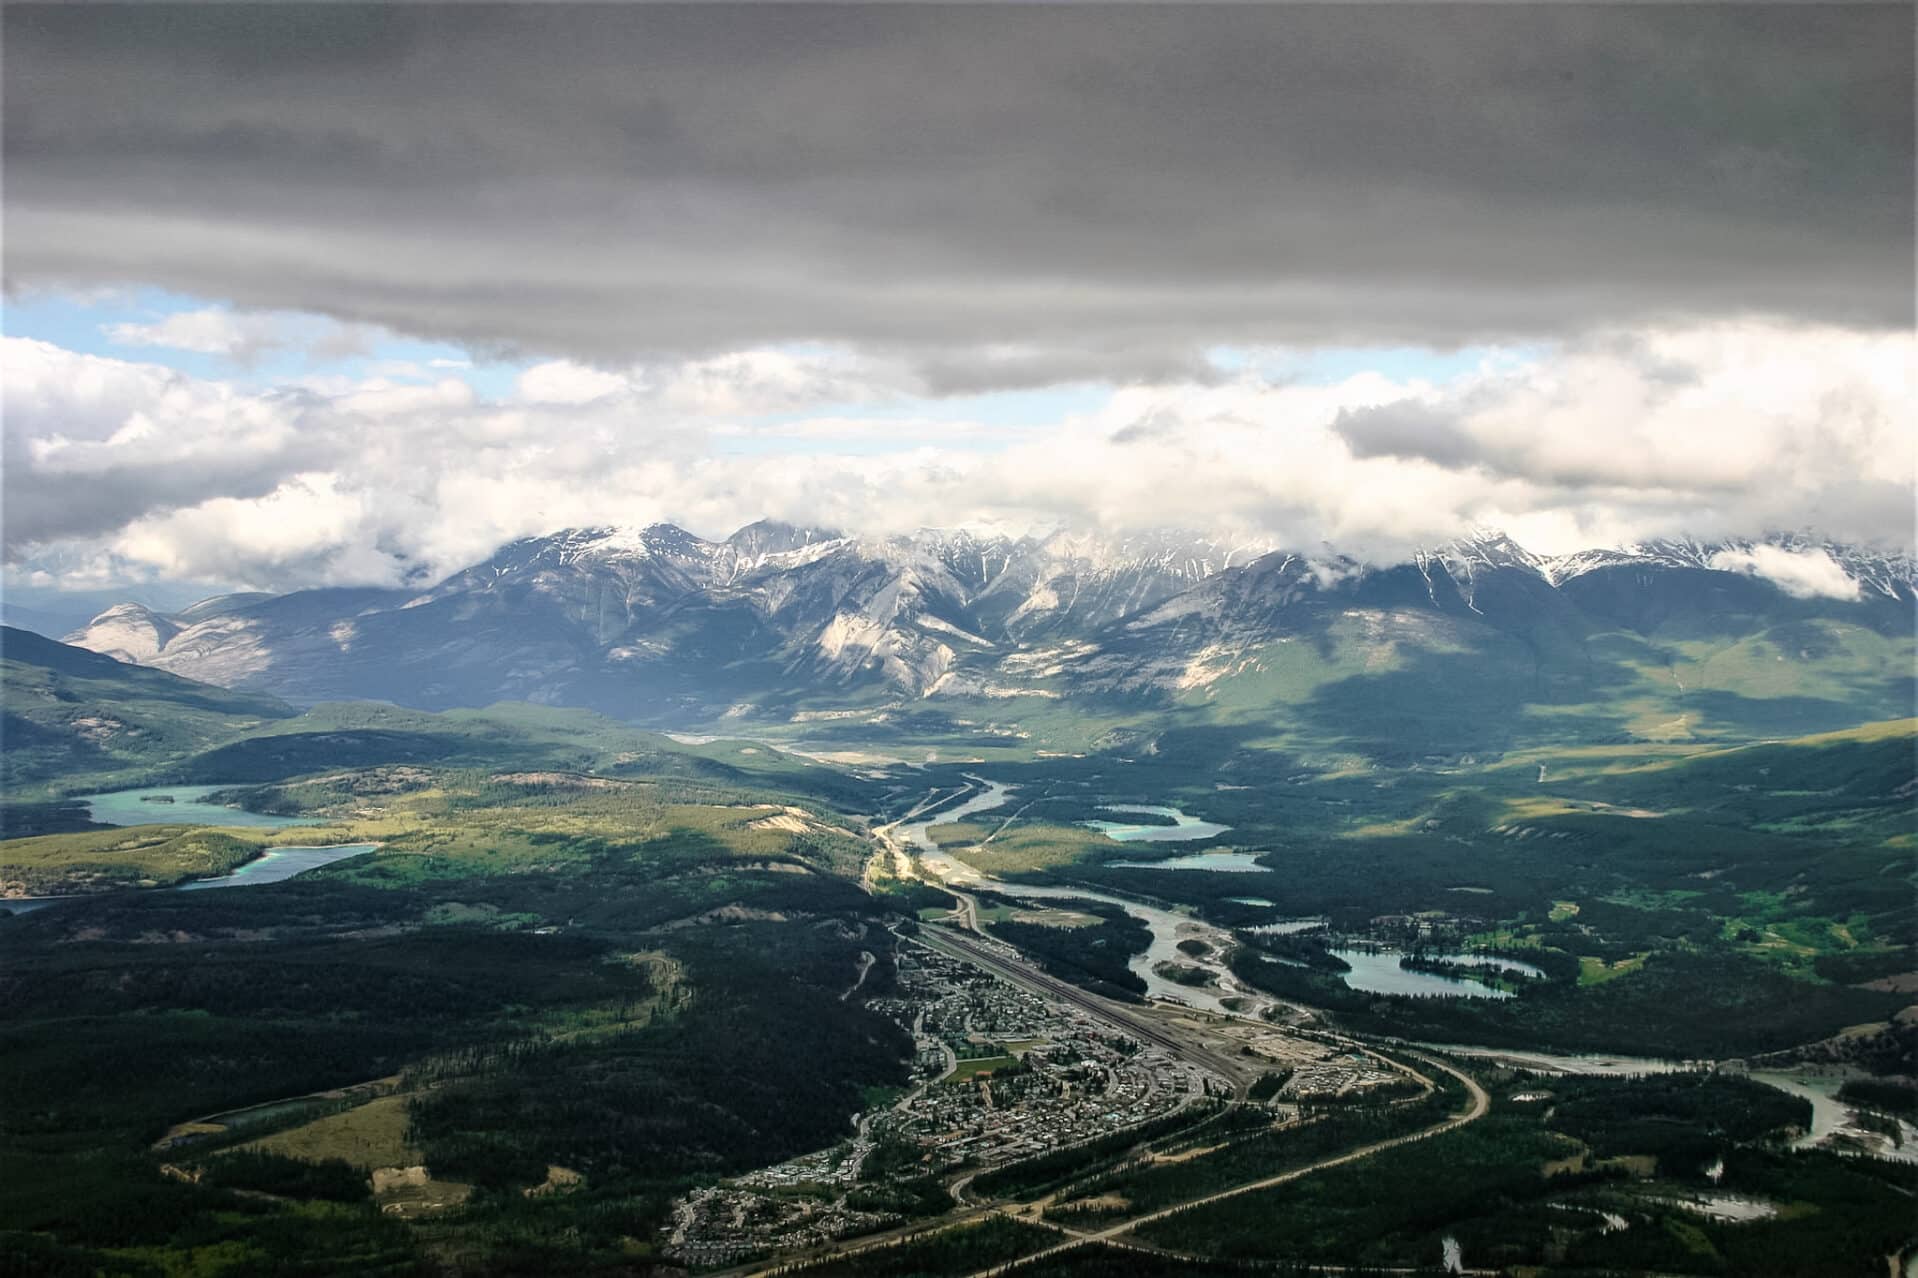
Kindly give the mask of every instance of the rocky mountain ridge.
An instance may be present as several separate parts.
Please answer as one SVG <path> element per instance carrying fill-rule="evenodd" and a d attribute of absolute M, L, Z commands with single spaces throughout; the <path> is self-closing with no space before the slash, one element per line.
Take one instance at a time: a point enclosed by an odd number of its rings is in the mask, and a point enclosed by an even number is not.
<path fill-rule="evenodd" d="M 949 697 L 1185 696 L 1233 676 L 1272 644 L 1306 639 L 1323 647 L 1360 633 L 1372 644 L 1455 647 L 1491 633 L 1559 650 L 1611 629 L 1767 624 L 1827 616 L 1893 633 L 1908 629 L 1918 576 L 1910 557 L 1795 538 L 1719 543 L 1676 541 L 1557 557 L 1538 556 L 1498 533 L 1481 533 L 1388 565 L 1175 531 L 1116 538 L 1066 531 L 1017 537 L 953 529 L 868 539 L 762 520 L 714 542 L 672 526 L 577 528 L 515 542 L 426 590 L 313 590 L 278 596 L 227 596 L 166 616 L 133 603 L 108 609 L 67 642 L 218 685 L 265 690 L 298 702 L 366 697 L 434 708 L 514 699 L 588 706 L 637 717 L 702 720 L 725 714 L 778 713 L 817 700 Z"/>

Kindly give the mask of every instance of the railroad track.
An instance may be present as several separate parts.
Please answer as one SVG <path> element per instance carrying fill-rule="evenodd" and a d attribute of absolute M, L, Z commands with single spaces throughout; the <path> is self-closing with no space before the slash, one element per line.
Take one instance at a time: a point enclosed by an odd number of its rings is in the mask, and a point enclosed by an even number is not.
<path fill-rule="evenodd" d="M 914 939 L 932 948 L 990 971 L 1047 998 L 1076 1007 L 1126 1033 L 1231 1081 L 1241 1091 L 1249 1084 L 1242 1064 L 1183 1040 L 1142 1017 L 1130 1015 L 1118 1005 L 1014 960 L 962 935 L 926 927 Z"/>

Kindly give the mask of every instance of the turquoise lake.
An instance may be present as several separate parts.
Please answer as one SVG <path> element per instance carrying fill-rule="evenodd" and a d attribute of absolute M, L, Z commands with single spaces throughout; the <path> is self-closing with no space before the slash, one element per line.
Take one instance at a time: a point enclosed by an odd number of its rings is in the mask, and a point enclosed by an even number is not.
<path fill-rule="evenodd" d="M 205 796 L 228 787 L 213 785 L 150 787 L 76 796 L 76 800 L 88 804 L 90 820 L 101 824 L 124 826 L 151 824 L 201 824 L 231 827 L 272 828 L 317 824 L 313 819 L 256 814 L 204 800 Z"/>
<path fill-rule="evenodd" d="M 282 881 L 331 863 L 373 851 L 377 845 L 367 843 L 322 847 L 283 847 L 272 849 L 227 875 L 181 884 L 177 890 L 186 891 L 263 885 Z"/>

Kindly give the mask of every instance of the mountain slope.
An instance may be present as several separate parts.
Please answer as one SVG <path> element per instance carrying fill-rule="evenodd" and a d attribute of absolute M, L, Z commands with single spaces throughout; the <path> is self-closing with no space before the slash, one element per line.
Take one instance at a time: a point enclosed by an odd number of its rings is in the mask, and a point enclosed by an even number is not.
<path fill-rule="evenodd" d="M 1485 533 L 1386 566 L 1176 533 L 1109 539 L 1064 532 L 1016 538 L 949 529 L 871 540 L 762 521 L 717 542 L 672 527 L 575 529 L 513 543 L 424 592 L 334 590 L 227 600 L 170 618 L 114 608 L 72 639 L 191 677 L 310 702 L 368 697 L 433 709 L 515 700 L 590 707 L 618 717 L 680 723 L 879 711 L 923 702 L 946 706 L 1064 703 L 1087 715 L 1123 707 L 1267 722 L 1361 751 L 1440 755 L 1505 747 L 1522 734 L 1560 730 L 1579 738 L 1757 736 L 1821 730 L 1906 712 L 1912 692 L 1914 569 L 1910 559 L 1790 538 L 1768 543 L 1667 543 L 1549 560 Z"/>
<path fill-rule="evenodd" d="M 1006 538 L 942 531 L 871 541 L 761 522 L 722 542 L 706 542 L 674 527 L 578 529 L 513 543 L 425 592 L 309 591 L 270 599 L 238 599 L 207 616 L 148 617 L 129 608 L 109 610 L 68 640 L 221 685 L 265 688 L 302 702 L 367 696 L 438 709 L 508 699 L 591 705 L 617 714 L 700 717 L 741 701 L 818 688 L 838 697 L 920 695 L 936 689 L 954 670 L 1041 634 L 1085 632 L 1187 589 L 1230 563 L 1234 547 L 1173 536 L 1109 545 L 1084 538 Z"/>
<path fill-rule="evenodd" d="M 59 777 L 108 777 L 121 772 L 159 765 L 226 742 L 267 722 L 291 717 L 297 712 L 273 696 L 211 686 L 65 644 L 14 628 L 0 628 L 0 687 L 5 705 L 0 711 L 0 780 L 13 798 L 21 787 Z"/>

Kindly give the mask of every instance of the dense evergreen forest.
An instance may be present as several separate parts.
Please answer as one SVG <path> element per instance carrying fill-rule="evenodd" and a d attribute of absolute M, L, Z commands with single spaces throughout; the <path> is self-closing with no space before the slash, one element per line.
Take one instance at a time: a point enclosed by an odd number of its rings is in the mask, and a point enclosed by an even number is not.
<path fill-rule="evenodd" d="M 650 1253 L 669 1198 L 696 1178 L 743 1169 L 834 1142 L 872 1090 L 902 1084 L 911 1045 L 894 1023 L 843 997 L 866 961 L 871 992 L 891 987 L 891 941 L 883 925 L 914 907 L 910 894 L 870 897 L 853 882 L 864 853 L 819 797 L 740 788 L 736 777 L 681 776 L 593 785 L 554 775 L 502 783 L 472 772 L 387 769 L 235 796 L 263 807 L 328 812 L 350 805 L 383 834 L 381 853 L 270 886 L 223 892 L 126 891 L 0 921 L 0 1073 L 5 1255 L 22 1271 L 135 1272 L 219 1254 L 241 1268 L 347 1273 L 416 1270 L 444 1242 L 484 1269 L 619 1266 Z M 460 1213 L 403 1226 L 368 1202 L 366 1170 L 333 1158 L 297 1159 L 252 1146 L 333 1128 L 422 1165 L 429 1184 L 471 1188 Z M 545 1201 L 526 1198 L 557 1164 L 586 1187 Z M 387 1077 L 398 1109 L 336 1090 Z M 786 805 L 809 814 L 799 830 L 754 826 Z M 205 1134 L 175 1125 L 240 1112 Z M 309 1203 L 289 1216 L 270 1202 Z"/>

